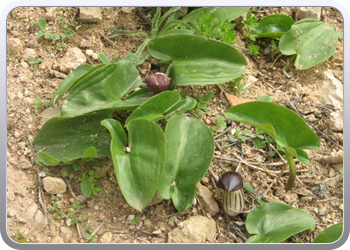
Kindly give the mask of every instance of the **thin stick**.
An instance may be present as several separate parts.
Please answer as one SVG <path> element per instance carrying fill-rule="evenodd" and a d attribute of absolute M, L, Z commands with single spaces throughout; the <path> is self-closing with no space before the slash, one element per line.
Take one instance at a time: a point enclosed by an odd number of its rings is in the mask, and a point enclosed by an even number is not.
<path fill-rule="evenodd" d="M 95 235 L 101 228 L 105 223 L 104 221 L 91 235 Z"/>

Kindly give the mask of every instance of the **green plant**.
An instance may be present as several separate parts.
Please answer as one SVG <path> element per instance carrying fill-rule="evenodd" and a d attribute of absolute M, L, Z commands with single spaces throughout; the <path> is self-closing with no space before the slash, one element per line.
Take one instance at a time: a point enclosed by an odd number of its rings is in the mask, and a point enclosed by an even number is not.
<path fill-rule="evenodd" d="M 252 210 L 247 216 L 245 225 L 249 234 L 255 234 L 246 241 L 248 243 L 279 243 L 300 232 L 307 230 L 311 231 L 315 229 L 315 220 L 312 215 L 305 211 L 300 209 L 298 209 L 282 203 L 276 203 L 263 203 Z"/>
<path fill-rule="evenodd" d="M 249 11 L 246 16 L 246 19 L 242 21 L 242 24 L 244 24 L 243 31 L 244 36 L 250 41 L 255 41 L 255 40 L 257 36 L 255 29 L 258 27 L 258 18 L 252 15 L 251 16 L 251 11 Z"/>
<path fill-rule="evenodd" d="M 213 127 L 212 125 L 212 130 L 215 131 L 217 131 L 220 127 L 221 129 L 222 130 L 226 129 L 227 124 L 226 124 L 225 120 L 221 115 L 217 115 L 216 118 L 216 123 Z"/>
<path fill-rule="evenodd" d="M 63 48 L 67 46 L 67 44 L 63 41 L 70 38 L 74 33 L 74 29 L 78 23 L 75 21 L 67 21 L 63 18 L 58 19 L 57 24 L 59 25 L 60 29 L 60 33 L 51 33 L 47 31 L 47 24 L 45 19 L 39 18 L 37 23 L 33 21 L 31 22 L 34 26 L 38 26 L 40 29 L 37 33 L 37 37 L 41 38 L 42 37 L 51 42 L 55 45 L 54 49 L 58 50 L 62 50 Z M 60 40 L 62 42 L 57 42 Z"/>
<path fill-rule="evenodd" d="M 245 86 L 246 82 L 241 82 L 244 77 L 243 73 L 242 75 L 235 79 L 230 81 L 229 82 L 230 89 L 231 89 L 234 95 L 240 95 L 238 94 L 242 93 L 246 94 L 247 92 L 245 88 Z"/>
<path fill-rule="evenodd" d="M 224 114 L 230 120 L 242 122 L 254 126 L 263 131 L 274 139 L 279 147 L 283 149 L 288 162 L 290 171 L 288 183 L 285 188 L 287 190 L 291 189 L 294 184 L 296 174 L 295 169 L 295 163 L 293 157 L 297 157 L 302 164 L 309 164 L 309 159 L 307 153 L 302 149 L 313 149 L 317 150 L 320 146 L 320 142 L 316 134 L 308 126 L 305 121 L 292 111 L 286 108 L 270 102 L 255 101 L 237 105 L 228 109 Z"/>
<path fill-rule="evenodd" d="M 30 243 L 27 238 L 23 236 L 23 235 L 25 231 L 25 229 L 22 233 L 18 228 L 17 230 L 17 235 L 15 241 L 19 243 Z"/>
<path fill-rule="evenodd" d="M 248 51 L 249 49 L 248 54 L 251 55 L 255 55 L 259 54 L 260 46 L 256 45 L 252 43 L 251 43 L 247 45 Z"/>
<path fill-rule="evenodd" d="M 98 178 L 99 180 L 100 176 L 99 174 L 96 174 L 94 170 L 90 170 L 88 174 L 89 175 L 83 174 L 82 173 L 82 177 L 80 179 L 80 185 L 82 192 L 85 197 L 90 197 L 92 193 L 94 195 L 98 195 L 101 190 L 101 188 L 98 183 Z"/>
<path fill-rule="evenodd" d="M 229 135 L 229 139 L 238 139 L 242 141 L 243 142 L 245 142 L 247 139 L 246 135 L 252 135 L 252 132 L 248 130 L 240 131 L 242 130 L 238 127 L 236 127 L 234 133 L 235 134 Z"/>
<path fill-rule="evenodd" d="M 35 60 L 32 59 L 27 62 L 34 67 L 32 68 L 35 69 L 38 67 L 38 63 L 39 64 L 44 60 L 41 58 L 39 58 Z"/>
<path fill-rule="evenodd" d="M 315 19 L 307 18 L 296 22 L 289 16 L 281 14 L 274 14 L 266 17 L 259 21 L 256 26 L 253 27 L 255 38 L 262 38 L 267 37 L 275 39 L 280 39 L 278 50 L 285 55 L 296 55 L 295 63 L 295 67 L 300 70 L 308 69 L 326 60 L 331 57 L 336 49 L 339 36 L 337 32 L 329 25 Z M 274 49 L 277 53 L 277 48 Z"/>
<path fill-rule="evenodd" d="M 33 107 L 36 111 L 40 111 L 43 107 L 51 105 L 50 104 L 50 103 L 45 101 L 43 102 L 41 101 L 39 96 L 35 96 L 37 97 L 33 100 Z"/>
<path fill-rule="evenodd" d="M 204 112 L 207 111 L 207 104 L 209 100 L 213 97 L 213 93 L 212 92 L 208 92 L 205 97 L 197 97 L 195 98 L 197 102 L 196 104 L 195 111 L 197 113 L 200 115 L 204 115 Z"/>
<path fill-rule="evenodd" d="M 85 238 L 90 241 L 92 242 L 90 243 L 96 243 L 96 235 L 92 233 L 94 232 L 93 228 L 90 227 L 92 226 L 87 226 L 85 230 L 90 234 L 87 234 L 85 237 Z"/>

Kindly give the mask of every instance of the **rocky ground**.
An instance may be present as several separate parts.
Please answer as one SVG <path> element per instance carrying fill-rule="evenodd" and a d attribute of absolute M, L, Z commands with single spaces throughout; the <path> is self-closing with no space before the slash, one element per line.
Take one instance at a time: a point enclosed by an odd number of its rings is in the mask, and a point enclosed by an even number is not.
<path fill-rule="evenodd" d="M 209 243 L 244 242 L 249 236 L 244 227 L 246 214 L 242 214 L 233 219 L 227 217 L 221 207 L 221 193 L 216 188 L 215 179 L 225 171 L 239 168 L 245 182 L 255 188 L 255 194 L 246 193 L 247 212 L 257 206 L 257 199 L 282 202 L 307 211 L 316 219 L 316 229 L 312 232 L 304 232 L 294 236 L 293 241 L 309 243 L 325 228 L 343 220 L 343 176 L 340 172 L 343 166 L 343 44 L 340 40 L 335 54 L 328 60 L 308 70 L 300 71 L 290 64 L 287 56 L 275 55 L 262 46 L 259 55 L 249 56 L 243 36 L 237 24 L 237 49 L 244 53 L 248 61 L 248 67 L 241 82 L 247 93 L 227 82 L 218 86 L 191 86 L 179 88 L 181 92 L 193 97 L 203 97 L 210 92 L 214 94 L 207 104 L 208 109 L 201 115 L 192 113 L 212 128 L 217 123 L 216 116 L 223 113 L 231 105 L 224 93 L 235 94 L 240 98 L 255 99 L 259 96 L 270 95 L 274 102 L 287 107 L 300 114 L 315 131 L 321 140 L 321 149 L 317 151 L 308 151 L 311 161 L 308 167 L 298 162 L 296 187 L 287 192 L 283 189 L 289 175 L 285 172 L 277 184 L 273 182 L 283 166 L 283 159 L 268 157 L 268 148 L 258 149 L 252 146 L 253 133 L 245 142 L 226 141 L 235 125 L 227 121 L 227 129 L 215 131 L 216 145 L 215 155 L 209 171 L 197 186 L 196 200 L 192 206 L 183 212 L 177 212 L 170 201 L 158 200 L 140 213 L 129 207 L 120 193 L 110 159 L 101 159 L 95 171 L 100 174 L 99 184 L 102 190 L 97 196 L 83 197 L 77 181 L 79 173 L 63 177 L 60 171 L 64 167 L 53 167 L 39 166 L 35 163 L 36 153 L 32 145 L 33 140 L 45 121 L 53 114 L 46 104 L 67 74 L 82 63 L 99 64 L 98 53 L 103 53 L 112 59 L 116 50 L 120 58 L 136 50 L 143 40 L 142 36 L 121 36 L 111 39 L 108 34 L 115 29 L 138 30 L 149 31 L 150 27 L 136 8 L 122 8 L 118 7 L 98 8 L 96 13 L 88 13 L 82 8 L 61 8 L 37 7 L 14 9 L 8 17 L 7 28 L 8 53 L 7 72 L 7 233 L 14 241 L 38 243 L 85 243 L 89 242 L 110 243 L 153 243 L 196 242 Z M 51 39 L 37 38 L 38 28 L 34 23 L 40 18 L 47 19 L 47 32 L 73 34 L 70 38 L 53 44 Z M 343 24 L 341 13 L 331 8 L 322 8 L 319 18 L 342 32 Z M 276 13 L 283 13 L 291 16 L 296 20 L 306 13 L 299 8 L 262 8 L 256 14 L 259 18 Z M 150 73 L 152 60 L 148 60 L 139 67 L 142 78 Z M 253 130 L 250 126 L 241 125 L 240 129 Z M 311 12 L 317 18 L 317 13 Z M 87 167 L 82 170 L 88 172 Z"/>

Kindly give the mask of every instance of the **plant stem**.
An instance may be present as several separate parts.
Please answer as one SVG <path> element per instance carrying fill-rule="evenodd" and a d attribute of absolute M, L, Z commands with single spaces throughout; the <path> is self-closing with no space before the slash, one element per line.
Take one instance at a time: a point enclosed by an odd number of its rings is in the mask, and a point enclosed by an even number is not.
<path fill-rule="evenodd" d="M 286 155 L 289 167 L 289 177 L 286 187 L 285 185 L 285 190 L 290 190 L 294 185 L 295 177 L 296 179 L 295 163 L 292 155 L 286 152 Z"/>

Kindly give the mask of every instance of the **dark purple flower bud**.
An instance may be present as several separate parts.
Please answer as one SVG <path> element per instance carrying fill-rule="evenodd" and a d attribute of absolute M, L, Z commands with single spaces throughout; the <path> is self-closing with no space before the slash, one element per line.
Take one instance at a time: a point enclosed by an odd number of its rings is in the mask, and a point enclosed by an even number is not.
<path fill-rule="evenodd" d="M 217 187 L 229 192 L 235 191 L 243 188 L 243 179 L 239 173 L 231 171 L 227 172 L 225 172 L 219 179 Z"/>
<path fill-rule="evenodd" d="M 145 77 L 145 81 L 148 86 L 154 94 L 157 94 L 161 92 L 166 91 L 171 80 L 171 78 L 167 77 L 165 74 L 161 73 L 156 73 Z"/>

